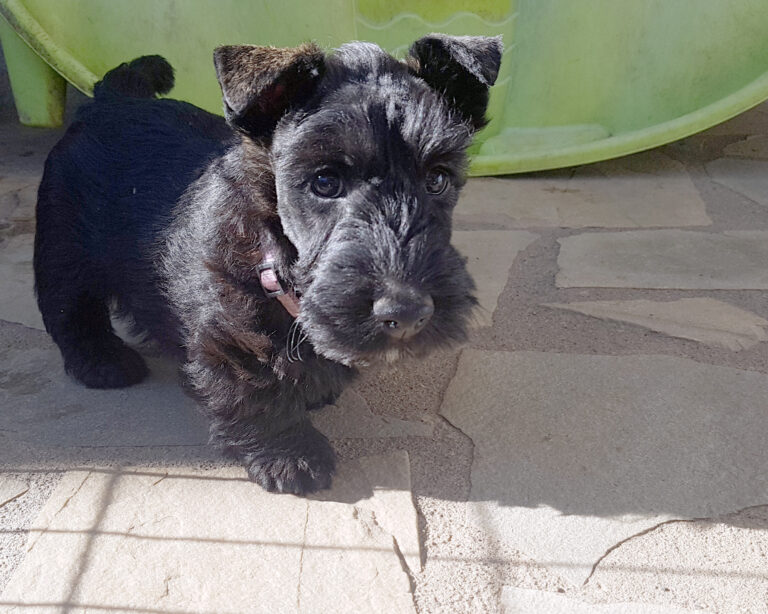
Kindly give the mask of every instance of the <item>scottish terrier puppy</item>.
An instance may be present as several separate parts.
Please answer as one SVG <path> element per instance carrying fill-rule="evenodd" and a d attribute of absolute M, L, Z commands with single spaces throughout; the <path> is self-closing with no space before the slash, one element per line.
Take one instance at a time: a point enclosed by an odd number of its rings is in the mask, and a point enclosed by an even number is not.
<path fill-rule="evenodd" d="M 502 48 L 498 38 L 433 35 L 415 41 L 405 62 L 396 60 L 374 44 L 347 43 L 328 56 L 312 43 L 290 48 L 227 46 L 214 50 L 214 64 L 223 95 L 226 121 L 189 104 L 155 97 L 173 88 L 173 68 L 160 56 L 146 56 L 113 69 L 95 86 L 94 100 L 80 109 L 74 122 L 49 155 L 39 192 L 34 262 L 38 302 L 46 328 L 62 353 L 66 371 L 89 388 L 116 388 L 136 384 L 148 374 L 143 358 L 113 333 L 110 311 L 129 317 L 135 327 L 182 361 L 185 381 L 210 420 L 212 441 L 245 464 L 250 478 L 269 491 L 303 494 L 329 486 L 336 462 L 328 440 L 310 425 L 306 412 L 332 401 L 361 366 L 463 340 L 475 298 L 463 260 L 450 244 L 452 211 L 464 181 L 467 148 L 475 131 L 484 125 L 489 88 L 498 74 Z"/>

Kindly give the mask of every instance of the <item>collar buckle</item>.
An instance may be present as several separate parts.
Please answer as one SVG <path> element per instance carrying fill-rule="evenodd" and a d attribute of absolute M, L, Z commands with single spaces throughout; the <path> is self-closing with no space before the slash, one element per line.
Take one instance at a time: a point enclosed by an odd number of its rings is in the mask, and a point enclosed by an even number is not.
<path fill-rule="evenodd" d="M 267 297 L 277 297 L 285 295 L 287 293 L 279 279 L 275 270 L 275 264 L 273 260 L 268 260 L 258 264 L 259 277 L 262 287 Z"/>

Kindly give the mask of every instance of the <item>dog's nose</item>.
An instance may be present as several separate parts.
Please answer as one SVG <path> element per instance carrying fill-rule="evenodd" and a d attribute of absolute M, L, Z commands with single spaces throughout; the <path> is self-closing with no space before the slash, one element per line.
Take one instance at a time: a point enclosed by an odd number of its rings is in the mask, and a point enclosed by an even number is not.
<path fill-rule="evenodd" d="M 434 313 L 434 304 L 432 298 L 427 294 L 413 292 L 406 296 L 380 298 L 374 302 L 373 309 L 374 318 L 381 323 L 383 332 L 393 338 L 404 340 L 414 336 L 424 328 Z"/>

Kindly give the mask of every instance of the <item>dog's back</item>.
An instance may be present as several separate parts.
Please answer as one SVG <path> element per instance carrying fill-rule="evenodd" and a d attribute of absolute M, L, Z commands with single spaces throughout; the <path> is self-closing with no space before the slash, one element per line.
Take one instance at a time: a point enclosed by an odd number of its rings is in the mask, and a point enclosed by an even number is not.
<path fill-rule="evenodd" d="M 225 150 L 233 134 L 222 118 L 180 101 L 156 99 L 156 95 L 171 90 L 174 75 L 169 64 L 158 56 L 147 56 L 113 69 L 96 85 L 94 101 L 80 108 L 72 125 L 47 159 L 38 198 L 35 256 L 36 292 L 46 328 L 61 348 L 72 347 L 67 368 L 86 383 L 128 385 L 118 374 L 126 371 L 121 368 L 115 369 L 115 382 L 102 372 L 89 377 L 89 369 L 74 357 L 90 350 L 78 347 L 75 332 L 83 328 L 98 332 L 98 342 L 111 348 L 119 364 L 136 365 L 131 379 L 138 381 L 146 374 L 142 361 L 111 332 L 107 304 L 112 298 L 137 321 L 139 328 L 148 329 L 165 345 L 173 346 L 175 325 L 159 290 L 154 247 L 183 191 L 203 172 L 208 162 Z"/>

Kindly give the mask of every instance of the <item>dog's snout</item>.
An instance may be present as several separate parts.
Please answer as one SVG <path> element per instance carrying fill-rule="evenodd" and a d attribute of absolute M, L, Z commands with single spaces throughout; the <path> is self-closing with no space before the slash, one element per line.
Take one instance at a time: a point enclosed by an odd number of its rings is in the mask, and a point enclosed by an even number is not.
<path fill-rule="evenodd" d="M 380 298 L 375 301 L 373 307 L 373 316 L 381 325 L 384 333 L 395 339 L 404 340 L 414 336 L 424 328 L 434 312 L 434 304 L 432 298 L 427 294 L 413 292 L 405 296 L 387 297 Z"/>

